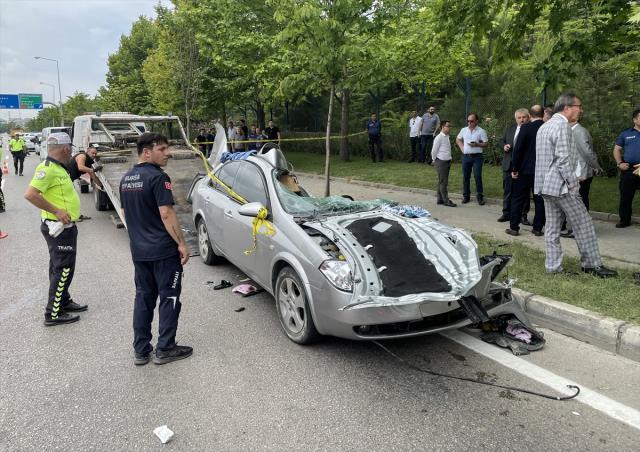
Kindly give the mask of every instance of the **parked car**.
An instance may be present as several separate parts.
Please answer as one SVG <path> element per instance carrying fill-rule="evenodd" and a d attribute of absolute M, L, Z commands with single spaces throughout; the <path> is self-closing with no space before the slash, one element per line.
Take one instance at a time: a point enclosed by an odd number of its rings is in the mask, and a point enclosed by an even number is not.
<path fill-rule="evenodd" d="M 28 153 L 36 150 L 36 134 L 34 133 L 28 132 L 23 134 L 23 138 L 25 142 L 25 146 Z"/>
<path fill-rule="evenodd" d="M 532 326 L 511 294 L 509 284 L 499 282 L 497 278 L 510 261 L 510 256 L 495 255 L 480 257 L 476 244 L 466 231 L 443 224 L 432 218 L 408 218 L 389 211 L 389 201 L 379 200 L 361 202 L 342 197 L 314 198 L 299 186 L 280 150 L 273 146 L 245 159 L 228 161 L 215 167 L 215 176 L 249 203 L 242 204 L 221 185 L 204 174 L 195 179 L 188 196 L 192 204 L 192 212 L 197 231 L 201 258 L 208 264 L 216 264 L 225 258 L 273 296 L 283 332 L 294 342 L 305 344 L 327 335 L 360 340 L 417 336 L 461 327 L 502 314 L 513 314 L 527 326 Z M 251 251 L 253 222 L 263 206 L 269 211 L 267 219 L 275 229 L 275 235 L 257 234 L 255 250 Z"/>

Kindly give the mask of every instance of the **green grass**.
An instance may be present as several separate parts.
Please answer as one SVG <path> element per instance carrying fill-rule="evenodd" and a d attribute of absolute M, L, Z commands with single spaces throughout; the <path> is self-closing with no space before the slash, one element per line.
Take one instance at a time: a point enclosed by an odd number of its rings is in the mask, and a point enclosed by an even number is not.
<path fill-rule="evenodd" d="M 384 163 L 372 163 L 369 158 L 359 157 L 353 157 L 351 162 L 343 162 L 336 156 L 332 156 L 331 176 L 350 178 L 373 182 L 387 183 L 399 186 L 429 189 L 435 189 L 437 185 L 437 177 L 434 167 L 415 163 L 409 164 L 403 161 L 396 161 L 388 160 Z M 618 213 L 619 192 L 618 187 L 618 178 L 596 177 L 592 184 L 590 194 L 590 208 L 594 211 L 613 213 Z M 320 174 L 324 174 L 324 155 L 314 153 L 294 152 L 286 152 L 286 157 L 298 171 Z M 498 167 L 485 165 L 483 169 L 483 181 L 485 197 L 502 198 L 502 170 Z M 453 163 L 449 179 L 449 192 L 462 194 L 462 172 L 460 163 Z M 636 196 L 633 205 L 633 211 L 636 215 L 640 214 L 640 196 Z M 476 190 L 472 176 L 472 193 Z"/>
<path fill-rule="evenodd" d="M 504 241 L 482 234 L 473 234 L 481 255 L 490 254 L 495 250 L 500 254 L 509 254 L 514 256 L 516 262 L 508 269 L 508 276 L 517 279 L 515 286 L 523 290 L 577 306 L 616 318 L 640 324 L 640 286 L 634 283 L 631 271 L 618 269 L 619 274 L 618 278 L 603 279 L 582 273 L 578 258 L 564 257 L 564 270 L 579 273 L 573 276 L 546 274 L 544 267 L 544 253 L 517 242 Z"/>

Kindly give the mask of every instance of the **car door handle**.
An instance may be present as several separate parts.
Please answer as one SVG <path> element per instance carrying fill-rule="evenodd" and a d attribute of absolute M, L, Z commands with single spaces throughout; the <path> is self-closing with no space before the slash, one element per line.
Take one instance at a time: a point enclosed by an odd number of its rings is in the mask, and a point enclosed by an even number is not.
<path fill-rule="evenodd" d="M 233 214 L 231 210 L 225 210 L 224 213 L 224 215 L 230 218 L 233 218 Z"/>

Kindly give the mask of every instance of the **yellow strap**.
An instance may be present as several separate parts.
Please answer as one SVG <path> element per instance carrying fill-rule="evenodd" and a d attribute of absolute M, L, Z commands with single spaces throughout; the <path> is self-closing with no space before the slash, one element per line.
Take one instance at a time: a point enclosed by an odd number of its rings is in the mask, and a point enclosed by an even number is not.
<path fill-rule="evenodd" d="M 247 256 L 251 254 L 256 251 L 257 245 L 257 234 L 261 234 L 271 236 L 275 235 L 275 229 L 271 223 L 266 220 L 268 213 L 267 209 L 263 207 L 260 210 L 257 216 L 254 218 L 252 226 L 252 232 L 253 244 L 252 248 L 245 250 L 244 253 Z M 264 226 L 264 232 L 262 229 Z"/>

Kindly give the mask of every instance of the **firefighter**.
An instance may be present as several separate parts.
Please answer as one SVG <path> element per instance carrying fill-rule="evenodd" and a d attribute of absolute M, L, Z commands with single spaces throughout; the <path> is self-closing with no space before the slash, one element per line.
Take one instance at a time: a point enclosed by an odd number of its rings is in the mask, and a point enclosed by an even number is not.
<path fill-rule="evenodd" d="M 159 297 L 159 336 L 153 359 L 154 364 L 165 364 L 191 356 L 193 349 L 188 346 L 177 345 L 175 339 L 182 304 L 180 299 L 183 268 L 189 258 L 189 252 L 175 211 L 171 180 L 162 168 L 167 165 L 170 153 L 167 137 L 157 133 L 144 133 L 138 138 L 137 147 L 139 162 L 125 174 L 120 183 L 120 198 L 130 240 L 130 245 L 135 272 L 136 291 L 133 315 L 134 345 L 134 365 L 146 365 L 152 357 L 151 328 L 156 304 Z"/>
<path fill-rule="evenodd" d="M 76 257 L 77 235 L 77 228 L 75 224 L 80 215 L 80 200 L 66 168 L 71 158 L 71 141 L 69 135 L 63 132 L 51 134 L 48 139 L 48 157 L 36 167 L 34 175 L 24 196 L 26 200 L 41 210 L 41 230 L 48 247 L 50 260 L 49 269 L 49 290 L 44 322 L 45 326 L 51 326 L 76 322 L 80 316 L 72 312 L 86 311 L 89 306 L 78 304 L 71 299 L 69 288 L 74 275 Z"/>

